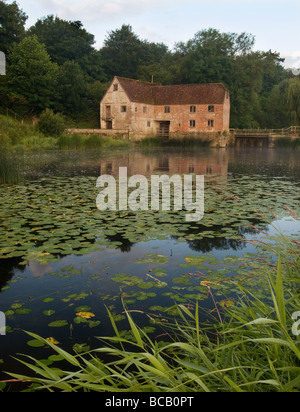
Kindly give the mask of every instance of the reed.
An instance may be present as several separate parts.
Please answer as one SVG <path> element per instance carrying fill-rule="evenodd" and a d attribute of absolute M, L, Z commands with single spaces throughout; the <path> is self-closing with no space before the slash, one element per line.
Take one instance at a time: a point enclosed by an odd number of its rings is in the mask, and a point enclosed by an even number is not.
<path fill-rule="evenodd" d="M 1 146 L 0 147 L 0 184 L 14 184 L 19 182 L 20 178 L 20 176 L 17 168 L 14 162 Z"/>
<path fill-rule="evenodd" d="M 141 140 L 136 143 L 139 147 L 196 147 L 194 146 L 201 147 L 207 147 L 211 146 L 211 141 L 207 139 L 193 138 L 185 138 L 169 139 L 165 139 L 154 137 L 150 137 Z"/>

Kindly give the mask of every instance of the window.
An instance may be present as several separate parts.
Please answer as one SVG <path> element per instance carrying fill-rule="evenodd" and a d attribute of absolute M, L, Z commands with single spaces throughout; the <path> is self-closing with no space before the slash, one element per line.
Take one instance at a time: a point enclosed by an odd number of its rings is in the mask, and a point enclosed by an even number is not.
<path fill-rule="evenodd" d="M 114 84 L 113 87 L 113 91 L 118 91 L 118 84 Z"/>
<path fill-rule="evenodd" d="M 151 122 L 149 121 L 147 121 L 147 127 L 151 127 Z"/>
<path fill-rule="evenodd" d="M 214 127 L 214 120 L 208 120 L 208 127 Z"/>
<path fill-rule="evenodd" d="M 190 113 L 195 113 L 196 111 L 196 106 L 190 106 Z"/>
<path fill-rule="evenodd" d="M 124 113 L 127 111 L 127 107 L 125 106 L 121 106 L 121 112 Z"/>
<path fill-rule="evenodd" d="M 189 124 L 191 128 L 192 127 L 195 127 L 196 125 L 196 121 L 194 120 L 190 120 Z"/>
<path fill-rule="evenodd" d="M 170 113 L 170 106 L 165 106 L 164 111 L 166 113 Z"/>
<path fill-rule="evenodd" d="M 147 111 L 147 106 L 143 106 L 143 113 L 146 113 Z"/>
<path fill-rule="evenodd" d="M 214 105 L 209 105 L 208 108 L 208 112 L 214 112 Z"/>

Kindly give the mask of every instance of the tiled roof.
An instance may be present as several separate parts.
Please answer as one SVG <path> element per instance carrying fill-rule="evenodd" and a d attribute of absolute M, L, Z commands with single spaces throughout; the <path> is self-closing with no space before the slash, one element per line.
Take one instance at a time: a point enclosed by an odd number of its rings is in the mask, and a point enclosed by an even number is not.
<path fill-rule="evenodd" d="M 144 82 L 136 80 L 119 77 L 116 77 L 131 101 L 141 103 L 159 105 L 173 105 L 196 104 L 223 104 L 226 96 L 227 90 L 224 85 L 220 83 L 198 84 L 178 85 L 164 86 L 157 84 Z"/>

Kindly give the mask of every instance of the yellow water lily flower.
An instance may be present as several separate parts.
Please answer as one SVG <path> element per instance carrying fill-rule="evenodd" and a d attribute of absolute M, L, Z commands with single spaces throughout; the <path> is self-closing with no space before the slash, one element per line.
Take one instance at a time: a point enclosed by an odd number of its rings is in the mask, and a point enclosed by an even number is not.
<path fill-rule="evenodd" d="M 219 283 L 208 281 L 202 281 L 201 280 L 200 285 L 204 286 L 208 287 L 206 286 L 215 285 L 219 285 Z"/>
<path fill-rule="evenodd" d="M 229 299 L 225 299 L 217 303 L 224 308 L 229 308 L 233 306 L 234 306 L 234 300 L 231 298 L 227 298 Z"/>
<path fill-rule="evenodd" d="M 75 316 L 81 317 L 85 319 L 89 319 L 93 317 L 94 317 L 96 316 L 92 313 L 88 312 L 80 312 L 75 314 L 77 315 Z"/>
<path fill-rule="evenodd" d="M 55 339 L 56 338 L 50 337 L 45 339 L 47 340 L 47 341 L 51 343 L 56 345 L 60 343 Z"/>

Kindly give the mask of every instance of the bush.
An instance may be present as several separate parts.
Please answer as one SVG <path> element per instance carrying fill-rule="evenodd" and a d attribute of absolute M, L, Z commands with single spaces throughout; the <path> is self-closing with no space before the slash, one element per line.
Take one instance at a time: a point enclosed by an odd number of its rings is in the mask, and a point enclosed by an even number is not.
<path fill-rule="evenodd" d="M 41 115 L 39 119 L 38 125 L 39 131 L 43 133 L 46 136 L 59 136 L 64 132 L 65 128 L 65 120 L 64 116 L 58 113 L 55 114 L 52 110 L 48 109 L 46 109 Z"/>

